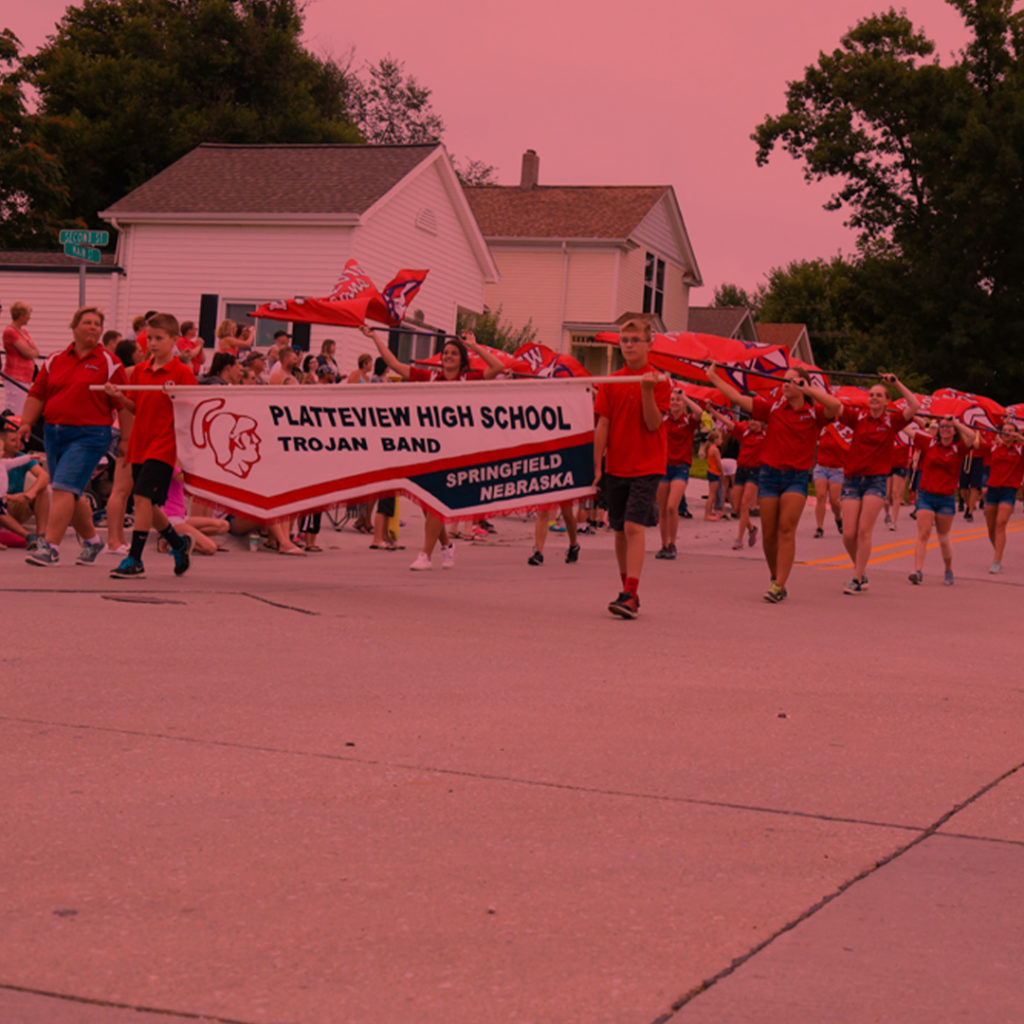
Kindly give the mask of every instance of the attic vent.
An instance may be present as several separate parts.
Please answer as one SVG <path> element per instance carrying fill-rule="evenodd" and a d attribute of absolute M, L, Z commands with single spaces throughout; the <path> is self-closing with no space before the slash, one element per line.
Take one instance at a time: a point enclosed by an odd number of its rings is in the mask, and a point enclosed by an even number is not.
<path fill-rule="evenodd" d="M 432 209 L 428 208 L 423 208 L 418 213 L 415 220 L 415 226 L 420 229 L 430 234 L 437 235 L 437 220 L 436 215 Z"/>

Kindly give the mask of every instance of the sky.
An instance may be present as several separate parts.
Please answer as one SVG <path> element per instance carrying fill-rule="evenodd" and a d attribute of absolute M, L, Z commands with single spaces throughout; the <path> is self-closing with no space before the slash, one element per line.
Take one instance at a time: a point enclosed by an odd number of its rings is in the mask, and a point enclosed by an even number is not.
<path fill-rule="evenodd" d="M 638 0 L 632 3 L 582 0 L 481 0 L 448 14 L 420 0 L 393 0 L 387 5 L 307 0 L 304 43 L 312 52 L 360 67 L 390 54 L 432 94 L 433 107 L 445 119 L 445 145 L 461 160 L 476 159 L 495 166 L 499 184 L 518 183 L 522 153 L 531 147 L 539 154 L 541 185 L 671 185 L 675 189 L 705 286 L 692 293 L 694 305 L 712 304 L 714 288 L 728 281 L 752 291 L 773 267 L 854 250 L 853 236 L 843 225 L 843 215 L 821 209 L 832 190 L 827 183 L 806 184 L 800 164 L 778 150 L 766 168 L 757 168 L 750 134 L 765 117 L 784 111 L 786 87 L 860 19 L 891 6 L 884 0 Z M 935 44 L 944 64 L 965 44 L 966 32 L 958 12 L 943 0 L 896 1 Z M 5 9 L 0 25 L 11 28 L 30 52 L 44 41 L 67 6 L 65 0 L 35 0 Z"/>

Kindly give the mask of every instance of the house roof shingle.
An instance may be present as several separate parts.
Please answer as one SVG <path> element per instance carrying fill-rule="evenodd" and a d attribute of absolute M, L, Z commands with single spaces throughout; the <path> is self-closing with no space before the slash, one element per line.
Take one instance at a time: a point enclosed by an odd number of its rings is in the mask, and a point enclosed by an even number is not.
<path fill-rule="evenodd" d="M 440 144 L 383 146 L 336 144 L 306 145 L 248 145 L 202 144 L 122 198 L 102 213 L 122 217 L 129 214 L 361 214 L 438 148 Z"/>
<path fill-rule="evenodd" d="M 749 310 L 743 307 L 690 307 L 688 321 L 690 331 L 730 338 L 734 337 L 746 318 L 750 317 Z"/>
<path fill-rule="evenodd" d="M 766 344 L 784 346 L 788 352 L 792 350 L 806 332 L 806 325 L 798 323 L 767 323 L 758 321 L 756 325 L 759 339 Z"/>
<path fill-rule="evenodd" d="M 473 186 L 463 189 L 485 238 L 552 238 L 625 239 L 633 232 L 655 204 L 668 190 L 668 186 L 536 186 L 527 190 L 514 186 Z"/>

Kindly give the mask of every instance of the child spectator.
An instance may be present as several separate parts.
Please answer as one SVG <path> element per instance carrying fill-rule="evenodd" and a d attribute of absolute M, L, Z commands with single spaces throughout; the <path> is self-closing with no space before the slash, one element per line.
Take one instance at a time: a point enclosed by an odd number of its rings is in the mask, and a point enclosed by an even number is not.
<path fill-rule="evenodd" d="M 110 574 L 113 578 L 140 579 L 145 577 L 142 555 L 150 528 L 154 526 L 170 547 L 174 562 L 174 574 L 180 576 L 189 569 L 192 540 L 175 532 L 161 506 L 167 501 L 169 487 L 177 459 L 173 413 L 170 399 L 160 391 L 137 391 L 135 395 L 136 408 L 127 455 L 134 481 L 135 521 L 129 553 Z M 197 382 L 192 370 L 174 356 L 174 346 L 181 332 L 177 321 L 171 314 L 157 313 L 146 321 L 149 359 L 135 368 L 132 379 L 133 385 L 155 385 L 162 388 L 167 384 L 193 385 Z M 119 400 L 124 395 L 117 386 L 109 385 L 106 392 Z"/>

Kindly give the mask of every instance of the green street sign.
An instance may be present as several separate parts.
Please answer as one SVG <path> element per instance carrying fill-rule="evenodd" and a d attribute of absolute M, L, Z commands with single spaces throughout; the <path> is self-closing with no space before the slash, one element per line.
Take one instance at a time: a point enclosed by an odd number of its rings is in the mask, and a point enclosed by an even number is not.
<path fill-rule="evenodd" d="M 86 246 L 106 246 L 109 241 L 109 232 L 65 229 L 60 231 L 59 236 L 60 243 L 66 246 L 70 243 Z M 89 259 L 95 262 L 99 262 L 89 257 L 79 257 Z M 69 255 L 75 255 L 72 253 L 68 253 L 65 247 L 65 252 Z"/>
<path fill-rule="evenodd" d="M 101 262 L 101 253 L 99 249 L 70 242 L 65 242 L 63 251 L 65 255 L 97 264 Z"/>

